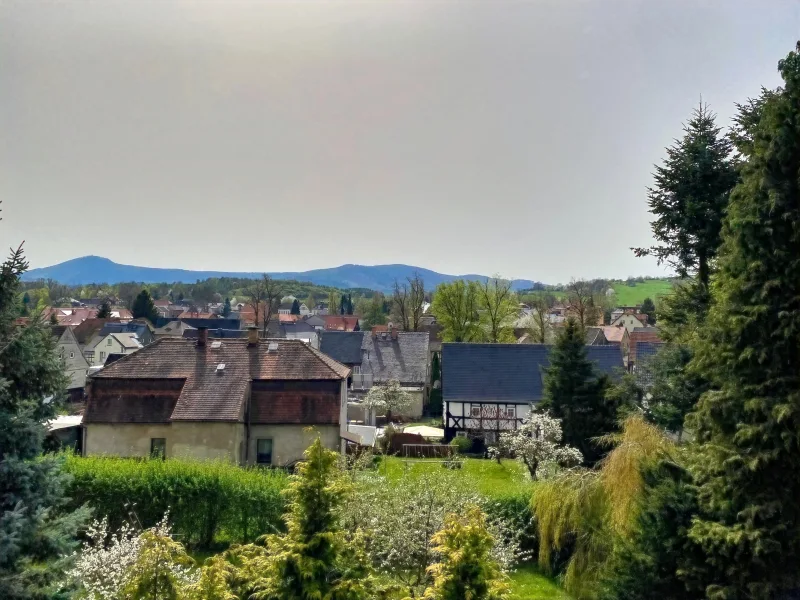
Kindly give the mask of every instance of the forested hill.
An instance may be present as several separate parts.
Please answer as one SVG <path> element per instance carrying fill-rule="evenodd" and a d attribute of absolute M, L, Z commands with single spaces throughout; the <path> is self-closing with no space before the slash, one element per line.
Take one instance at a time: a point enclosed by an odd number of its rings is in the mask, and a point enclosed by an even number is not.
<path fill-rule="evenodd" d="M 145 283 L 178 282 L 190 283 L 214 277 L 257 278 L 261 272 L 211 271 L 198 271 L 179 269 L 146 267 L 118 264 L 106 258 L 95 256 L 85 256 L 47 267 L 29 270 L 24 276 L 24 280 L 52 279 L 66 285 L 78 285 L 98 283 L 113 284 L 132 281 Z M 432 289 L 441 283 L 460 279 L 484 281 L 487 276 L 474 274 L 460 275 L 449 275 L 418 267 L 398 264 L 369 266 L 349 264 L 337 267 L 299 272 L 275 272 L 269 274 L 276 279 L 289 279 L 342 289 L 363 288 L 385 292 L 389 291 L 396 280 L 402 281 L 418 272 L 428 289 Z M 528 280 L 513 280 L 514 289 L 527 289 L 534 286 L 535 282 Z"/>

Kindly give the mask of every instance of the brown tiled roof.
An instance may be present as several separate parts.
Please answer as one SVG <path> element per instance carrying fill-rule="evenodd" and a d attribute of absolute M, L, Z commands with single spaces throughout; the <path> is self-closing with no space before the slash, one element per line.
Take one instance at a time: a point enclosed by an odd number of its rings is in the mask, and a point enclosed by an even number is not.
<path fill-rule="evenodd" d="M 243 417 L 243 405 L 250 380 L 342 380 L 349 375 L 350 370 L 299 340 L 277 339 L 265 339 L 251 347 L 245 339 L 222 339 L 218 348 L 211 347 L 216 340 L 209 340 L 205 346 L 197 346 L 195 340 L 179 338 L 163 338 L 142 349 L 125 357 L 94 375 L 94 379 L 131 379 L 136 380 L 173 379 L 186 380 L 171 416 L 171 420 L 216 421 L 238 421 Z M 90 414 L 93 406 L 91 401 L 87 410 Z M 275 350 L 269 351 L 270 345 L 278 346 Z M 218 370 L 219 364 L 225 364 L 224 369 Z"/>
<path fill-rule="evenodd" d="M 80 345 L 85 345 L 101 330 L 106 323 L 116 323 L 120 322 L 120 318 L 89 318 L 73 328 L 73 334 Z"/>
<path fill-rule="evenodd" d="M 647 342 L 656 343 L 662 341 L 657 327 L 647 327 L 643 328 L 635 328 L 630 334 L 630 346 L 629 359 L 632 363 L 636 361 L 637 353 L 637 344 L 640 342 Z"/>

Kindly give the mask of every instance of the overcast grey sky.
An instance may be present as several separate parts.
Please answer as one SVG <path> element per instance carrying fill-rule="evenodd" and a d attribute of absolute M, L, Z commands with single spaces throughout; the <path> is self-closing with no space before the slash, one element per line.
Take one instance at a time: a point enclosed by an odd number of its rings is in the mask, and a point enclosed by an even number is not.
<path fill-rule="evenodd" d="M 634 258 L 628 248 L 651 241 L 645 193 L 653 167 L 702 95 L 727 125 L 735 102 L 757 94 L 761 85 L 777 86 L 776 64 L 800 38 L 800 4 L 797 0 L 629 1 L 616 0 L 275 2 L 133 0 L 7 1 L 0 2 L 0 193 L 4 202 L 0 239 L 6 246 L 24 238 L 32 266 L 39 267 L 90 253 L 135 265 L 230 270 L 301 270 L 343 264 L 408 263 L 450 273 L 479 272 L 556 282 L 585 277 L 665 273 L 652 262 Z"/>

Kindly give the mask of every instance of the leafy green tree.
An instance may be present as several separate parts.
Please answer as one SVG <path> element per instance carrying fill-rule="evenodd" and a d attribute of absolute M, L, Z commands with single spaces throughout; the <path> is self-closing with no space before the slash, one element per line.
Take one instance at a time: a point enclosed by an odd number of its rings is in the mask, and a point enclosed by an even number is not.
<path fill-rule="evenodd" d="M 96 317 L 99 318 L 111 318 L 111 304 L 107 301 L 103 301 L 98 310 Z"/>
<path fill-rule="evenodd" d="M 457 280 L 450 283 L 442 283 L 437 287 L 433 297 L 431 311 L 436 317 L 438 322 L 443 328 L 442 335 L 443 341 L 452 342 L 466 342 L 479 340 L 481 336 L 478 313 L 479 301 L 479 285 L 472 281 Z"/>
<path fill-rule="evenodd" d="M 797 257 L 800 244 L 800 128 L 800 47 L 778 63 L 785 85 L 764 103 L 756 123 L 752 125 L 752 144 L 742 158 L 741 181 L 732 194 L 724 226 L 717 275 L 712 287 L 713 304 L 698 336 L 692 367 L 712 383 L 712 390 L 704 394 L 690 419 L 700 443 L 692 472 L 699 487 L 699 516 L 694 519 L 689 535 L 705 550 L 704 574 L 707 597 L 733 599 L 767 599 L 800 585 L 800 408 L 800 310 L 800 262 Z"/>
<path fill-rule="evenodd" d="M 256 597 L 266 600 L 306 600 L 313 598 L 336 600 L 358 600 L 367 598 L 367 591 L 372 581 L 370 570 L 361 556 L 355 554 L 337 524 L 337 513 L 345 493 L 342 478 L 337 476 L 338 453 L 323 448 L 322 441 L 318 438 L 305 452 L 306 460 L 298 466 L 298 472 L 288 487 L 289 512 L 286 518 L 288 532 L 284 535 L 268 536 L 266 543 L 269 560 L 266 576 L 256 586 Z"/>
<path fill-rule="evenodd" d="M 66 598 L 69 594 L 59 590 L 76 544 L 76 532 L 88 518 L 88 510 L 67 513 L 65 493 L 68 477 L 61 471 L 62 459 L 54 456 L 41 457 L 45 432 L 44 422 L 55 417 L 67 381 L 50 332 L 41 320 L 34 318 L 25 327 L 14 323 L 19 311 L 20 278 L 28 267 L 21 246 L 0 266 L 0 598 L 7 600 L 38 600 Z"/>
<path fill-rule="evenodd" d="M 134 318 L 147 318 L 150 322 L 155 323 L 158 318 L 158 313 L 148 290 L 147 289 L 143 289 L 136 297 L 133 303 L 132 314 Z"/>
<path fill-rule="evenodd" d="M 634 249 L 637 256 L 651 255 L 673 267 L 680 277 L 696 276 L 703 290 L 707 288 L 720 239 L 723 216 L 732 190 L 737 181 L 735 165 L 731 159 L 732 145 L 715 124 L 715 114 L 702 102 L 684 128 L 684 137 L 666 150 L 667 157 L 663 165 L 656 167 L 654 188 L 649 189 L 648 204 L 655 219 L 652 223 L 653 234 L 659 245 L 649 248 Z"/>
<path fill-rule="evenodd" d="M 386 324 L 387 319 L 384 309 L 384 296 L 376 292 L 368 302 L 362 301 L 365 302 L 362 315 L 364 322 L 364 330 L 370 330 L 373 326 Z"/>
<path fill-rule="evenodd" d="M 651 298 L 648 297 L 643 300 L 641 307 L 641 312 L 648 316 L 648 325 L 653 326 L 656 322 L 656 308 L 654 303 Z"/>
<path fill-rule="evenodd" d="M 499 600 L 508 596 L 509 587 L 499 566 L 491 555 L 494 539 L 487 528 L 486 517 L 478 506 L 470 506 L 464 515 L 451 513 L 446 518 L 444 528 L 433 536 L 434 550 L 440 557 L 440 561 L 428 568 L 434 579 L 433 585 L 426 590 L 423 598 L 427 600 Z"/>
<path fill-rule="evenodd" d="M 511 281 L 502 279 L 497 276 L 486 280 L 483 284 L 478 284 L 478 303 L 481 314 L 482 325 L 485 332 L 486 340 L 491 343 L 514 342 L 513 328 L 520 311 L 518 299 L 511 286 Z"/>
<path fill-rule="evenodd" d="M 549 411 L 551 416 L 561 420 L 564 444 L 579 449 L 586 464 L 593 464 L 604 454 L 592 439 L 617 430 L 617 404 L 606 398 L 606 392 L 610 383 L 607 375 L 598 376 L 587 356 L 583 329 L 575 319 L 569 318 L 559 335 L 549 355 L 550 366 L 546 370 L 544 378 L 544 391 L 541 408 Z"/>
<path fill-rule="evenodd" d="M 300 313 L 300 305 L 299 301 L 296 297 L 292 303 L 290 311 L 290 314 L 295 315 L 299 315 Z"/>
<path fill-rule="evenodd" d="M 340 309 L 339 303 L 339 299 L 337 294 L 334 290 L 330 290 L 328 297 L 328 315 L 335 315 L 339 313 Z"/>
<path fill-rule="evenodd" d="M 222 316 L 226 318 L 229 317 L 232 311 L 231 303 L 230 298 L 226 297 L 224 301 L 224 303 L 222 311 Z"/>

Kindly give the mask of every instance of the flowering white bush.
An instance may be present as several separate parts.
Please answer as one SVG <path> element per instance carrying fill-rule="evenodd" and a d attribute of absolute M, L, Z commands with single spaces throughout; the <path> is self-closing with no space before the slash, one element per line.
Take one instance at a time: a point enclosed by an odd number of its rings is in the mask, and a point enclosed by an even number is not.
<path fill-rule="evenodd" d="M 124 523 L 116 533 L 109 533 L 107 519 L 93 522 L 87 530 L 87 539 L 77 557 L 75 566 L 68 574 L 70 581 L 78 585 L 87 598 L 94 600 L 116 600 L 128 597 L 130 588 L 138 588 L 144 582 L 154 589 L 161 589 L 169 586 L 182 587 L 192 583 L 196 578 L 191 567 L 191 561 L 181 545 L 171 539 L 171 531 L 167 514 L 156 526 L 141 532 Z"/>
<path fill-rule="evenodd" d="M 113 600 L 119 597 L 130 575 L 131 569 L 138 559 L 143 543 L 138 533 L 130 525 L 125 524 L 115 533 L 108 533 L 108 518 L 104 518 L 100 521 L 94 520 L 87 530 L 87 538 L 78 557 L 74 568 L 68 574 L 71 579 L 79 584 L 89 598 L 100 600 Z"/>
<path fill-rule="evenodd" d="M 498 446 L 489 449 L 490 456 L 495 457 L 506 454 L 517 459 L 527 467 L 532 479 L 540 478 L 547 470 L 555 465 L 566 467 L 578 465 L 584 460 L 580 451 L 572 447 L 561 445 L 562 435 L 561 423 L 559 419 L 552 418 L 545 413 L 534 412 L 533 406 L 530 413 L 518 429 L 504 432 L 500 435 Z"/>
<path fill-rule="evenodd" d="M 401 412 L 409 408 L 412 402 L 412 397 L 401 386 L 398 380 L 391 380 L 384 386 L 372 386 L 362 402 L 363 406 L 370 411 L 377 415 L 382 411 L 389 415 L 393 412 Z"/>
<path fill-rule="evenodd" d="M 431 539 L 444 525 L 446 513 L 461 513 L 470 505 L 484 506 L 488 503 L 480 496 L 468 488 L 463 478 L 449 471 L 434 473 L 410 474 L 393 483 L 378 475 L 364 474 L 355 488 L 351 500 L 343 504 L 341 518 L 343 527 L 352 532 L 361 531 L 365 540 L 366 551 L 377 569 L 391 575 L 411 587 L 423 587 L 429 580 L 427 568 L 437 560 Z M 496 540 L 492 553 L 503 570 L 509 570 L 518 562 L 528 557 L 520 549 L 515 534 L 507 524 L 499 519 L 489 519 L 488 528 Z"/>

